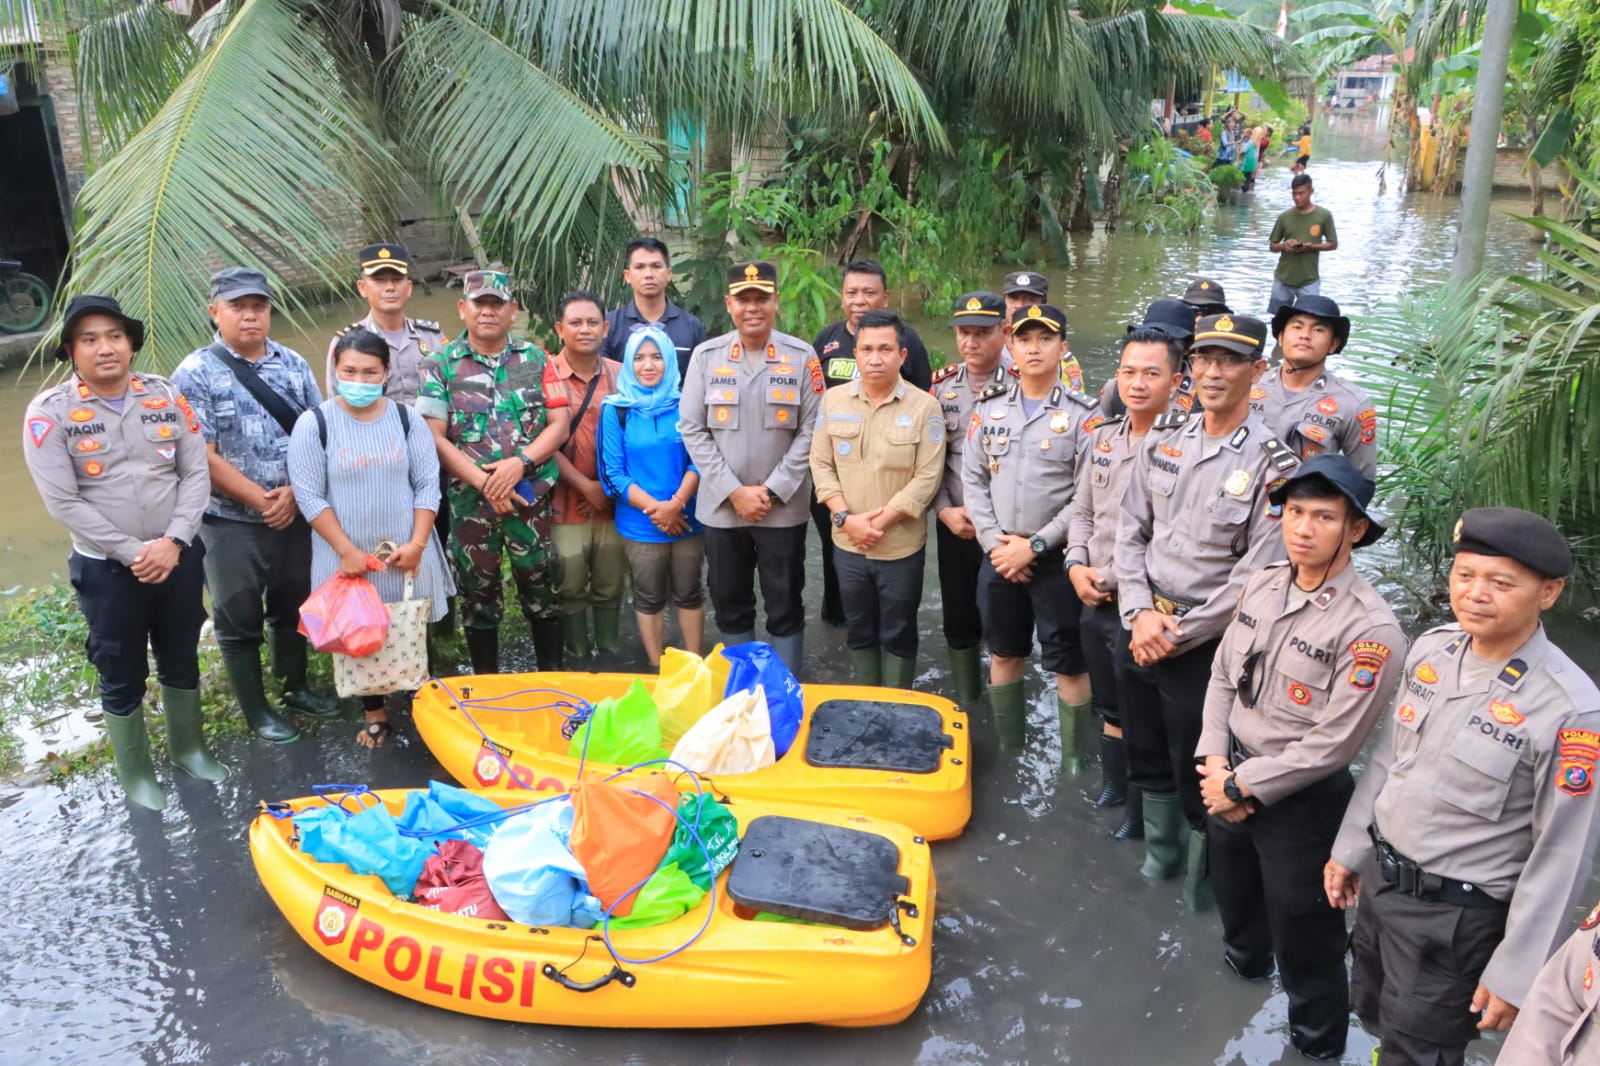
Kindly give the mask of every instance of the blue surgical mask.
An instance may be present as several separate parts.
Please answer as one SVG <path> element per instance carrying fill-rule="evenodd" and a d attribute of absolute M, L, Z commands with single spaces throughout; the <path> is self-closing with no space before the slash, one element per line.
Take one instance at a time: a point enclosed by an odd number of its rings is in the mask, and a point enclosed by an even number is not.
<path fill-rule="evenodd" d="M 340 380 L 337 384 L 339 395 L 352 406 L 358 408 L 365 408 L 383 396 L 384 385 L 380 383 L 375 383 Z"/>

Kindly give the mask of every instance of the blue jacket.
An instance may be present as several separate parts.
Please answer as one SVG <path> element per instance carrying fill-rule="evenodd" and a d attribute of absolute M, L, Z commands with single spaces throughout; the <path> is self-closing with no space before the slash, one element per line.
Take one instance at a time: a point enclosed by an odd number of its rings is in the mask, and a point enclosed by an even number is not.
<path fill-rule="evenodd" d="M 653 416 L 638 409 L 606 405 L 601 408 L 600 443 L 600 471 L 604 492 L 616 501 L 615 524 L 620 537 L 639 542 L 667 542 L 677 539 L 661 532 L 644 513 L 628 501 L 628 489 L 635 483 L 656 500 L 668 499 L 678 488 L 686 471 L 693 468 L 678 428 L 679 410 L 674 406 Z M 703 528 L 695 516 L 695 498 L 691 498 L 683 511 L 691 529 L 685 536 L 697 535 Z M 619 411 L 627 410 L 627 418 L 619 423 Z"/>

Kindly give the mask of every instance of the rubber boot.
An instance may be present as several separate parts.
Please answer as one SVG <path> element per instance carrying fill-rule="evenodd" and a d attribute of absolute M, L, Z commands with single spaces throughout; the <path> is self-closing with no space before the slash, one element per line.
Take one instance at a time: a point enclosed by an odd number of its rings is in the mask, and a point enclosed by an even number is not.
<path fill-rule="evenodd" d="M 299 729 L 291 722 L 277 714 L 268 703 L 263 689 L 262 666 L 258 648 L 249 647 L 223 647 L 221 652 L 227 674 L 247 724 L 253 733 L 262 739 L 278 743 L 287 743 L 299 739 Z"/>
<path fill-rule="evenodd" d="M 1057 695 L 1058 717 L 1061 748 L 1061 765 L 1063 774 L 1079 774 L 1087 769 L 1091 750 L 1094 746 L 1094 734 L 1097 723 L 1091 703 L 1069 704 Z"/>
<path fill-rule="evenodd" d="M 343 708 L 340 700 L 335 697 L 310 691 L 307 684 L 308 645 L 306 639 L 294 630 L 271 629 L 268 634 L 274 672 L 283 682 L 282 705 L 319 717 L 332 717 L 340 714 Z"/>
<path fill-rule="evenodd" d="M 964 705 L 976 704 L 983 696 L 983 687 L 981 681 L 981 664 L 979 648 L 975 646 L 961 649 L 949 648 L 949 655 L 952 683 L 958 703 Z"/>
<path fill-rule="evenodd" d="M 128 800 L 136 805 L 158 811 L 163 810 L 166 804 L 164 793 L 155 777 L 149 751 L 148 734 L 142 705 L 127 715 L 103 714 L 103 724 L 112 746 L 116 771 Z"/>
<path fill-rule="evenodd" d="M 771 635 L 769 642 L 780 658 L 797 679 L 801 678 L 804 664 L 804 630 L 796 633 L 780 637 Z"/>
<path fill-rule="evenodd" d="M 463 631 L 468 649 L 473 675 L 491 675 L 499 673 L 499 633 L 497 629 L 485 629 L 465 628 Z"/>
<path fill-rule="evenodd" d="M 557 672 L 565 670 L 563 618 L 540 618 L 530 622 L 539 671 L 544 672 Z"/>
<path fill-rule="evenodd" d="M 730 648 L 740 644 L 750 643 L 756 639 L 753 630 L 752 632 L 732 633 L 722 633 L 722 642 L 724 646 Z"/>
<path fill-rule="evenodd" d="M 1127 797 L 1127 760 L 1125 739 L 1101 732 L 1099 744 L 1102 779 L 1101 788 L 1093 803 L 1096 807 L 1107 808 L 1125 805 Z"/>
<path fill-rule="evenodd" d="M 849 654 L 851 665 L 852 684 L 866 686 L 879 686 L 883 684 L 883 658 L 878 647 L 863 649 L 850 649 Z"/>
<path fill-rule="evenodd" d="M 1025 743 L 1026 706 L 1024 682 L 1020 681 L 988 686 L 989 699 L 992 711 L 994 728 L 999 748 L 1002 753 L 1009 753 L 1021 750 Z"/>
<path fill-rule="evenodd" d="M 1146 857 L 1139 873 L 1148 880 L 1166 880 L 1179 876 L 1184 870 L 1185 853 L 1189 832 L 1181 806 L 1181 801 L 1176 793 L 1154 793 L 1146 792 L 1143 797 L 1143 817 L 1145 829 Z"/>
<path fill-rule="evenodd" d="M 1190 833 L 1184 889 L 1184 898 L 1191 912 L 1197 913 L 1211 910 L 1214 906 L 1214 896 L 1209 882 L 1206 837 L 1204 830 L 1191 830 Z"/>
<path fill-rule="evenodd" d="M 200 696 L 198 690 L 186 690 L 161 686 L 161 700 L 165 719 L 168 751 L 172 762 L 192 776 L 205 781 L 219 782 L 228 778 L 229 770 L 211 755 L 204 742 Z"/>
<path fill-rule="evenodd" d="M 589 657 L 594 650 L 590 640 L 588 612 L 585 610 L 562 615 L 560 620 L 565 654 L 581 660 Z"/>
<path fill-rule="evenodd" d="M 1142 840 L 1144 836 L 1144 822 L 1143 818 L 1144 794 L 1140 789 L 1128 787 L 1123 822 L 1120 827 L 1109 834 L 1114 840 Z"/>
<path fill-rule="evenodd" d="M 885 687 L 907 690 L 914 690 L 916 667 L 915 657 L 907 658 L 893 655 L 884 650 L 882 657 L 883 683 Z"/>
<path fill-rule="evenodd" d="M 594 622 L 594 641 L 596 649 L 602 653 L 615 654 L 620 648 L 620 606 L 597 606 L 592 609 Z"/>

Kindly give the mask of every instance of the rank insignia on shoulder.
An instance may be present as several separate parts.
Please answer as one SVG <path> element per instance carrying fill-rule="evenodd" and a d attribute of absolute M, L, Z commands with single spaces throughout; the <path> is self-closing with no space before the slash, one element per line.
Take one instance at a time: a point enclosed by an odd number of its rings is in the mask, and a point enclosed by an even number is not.
<path fill-rule="evenodd" d="M 362 321 L 356 321 L 340 329 L 335 333 L 335 337 L 343 336 L 357 329 L 365 328 Z"/>
<path fill-rule="evenodd" d="M 1068 390 L 1067 395 L 1069 399 L 1083 407 L 1091 409 L 1098 407 L 1098 399 L 1090 396 L 1081 391 L 1075 390 Z"/>
<path fill-rule="evenodd" d="M 1092 433 L 1103 426 L 1119 424 L 1124 416 L 1118 415 L 1112 416 L 1096 415 L 1084 421 L 1082 428 L 1085 433 Z"/>
<path fill-rule="evenodd" d="M 1298 465 L 1299 461 L 1291 450 L 1280 441 L 1274 438 L 1267 438 L 1262 444 L 1263 448 L 1268 452 L 1272 466 L 1279 471 L 1286 471 L 1292 469 Z"/>
<path fill-rule="evenodd" d="M 1503 684 L 1513 687 L 1519 683 L 1527 669 L 1527 662 L 1518 658 L 1514 658 L 1506 663 L 1496 680 Z"/>
<path fill-rule="evenodd" d="M 1248 439 L 1249 433 L 1248 426 L 1241 425 L 1230 438 L 1228 442 L 1230 447 L 1237 448 L 1241 446 Z"/>
<path fill-rule="evenodd" d="M 958 361 L 947 365 L 934 374 L 931 380 L 934 383 L 940 383 L 958 374 L 964 365 L 963 363 Z"/>
<path fill-rule="evenodd" d="M 415 319 L 413 324 L 418 328 L 438 333 L 443 333 L 442 328 L 438 322 L 433 320 Z"/>
<path fill-rule="evenodd" d="M 1169 411 L 1157 417 L 1152 427 L 1157 430 L 1165 430 L 1183 427 L 1190 419 L 1191 415 L 1187 412 L 1174 412 Z"/>
<path fill-rule="evenodd" d="M 978 400 L 984 401 L 1005 395 L 1008 389 L 1008 385 L 1001 383 L 995 383 L 985 387 L 979 395 Z"/>

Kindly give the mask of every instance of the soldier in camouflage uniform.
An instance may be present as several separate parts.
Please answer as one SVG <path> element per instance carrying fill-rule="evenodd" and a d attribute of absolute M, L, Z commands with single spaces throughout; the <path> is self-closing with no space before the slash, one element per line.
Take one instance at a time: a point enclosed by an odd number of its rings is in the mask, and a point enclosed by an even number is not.
<path fill-rule="evenodd" d="M 530 624 L 541 670 L 563 669 L 558 560 L 551 538 L 551 490 L 558 476 L 553 455 L 568 434 L 568 401 L 543 349 L 509 336 L 517 308 L 506 273 L 492 270 L 468 273 L 458 308 L 467 333 L 427 359 L 416 406 L 434 432 L 442 466 L 452 477 L 447 491 L 452 517 L 451 551 L 461 596 L 461 617 L 475 673 L 498 673 L 498 627 L 502 617 L 501 553 L 508 555 L 521 609 Z"/>

